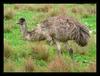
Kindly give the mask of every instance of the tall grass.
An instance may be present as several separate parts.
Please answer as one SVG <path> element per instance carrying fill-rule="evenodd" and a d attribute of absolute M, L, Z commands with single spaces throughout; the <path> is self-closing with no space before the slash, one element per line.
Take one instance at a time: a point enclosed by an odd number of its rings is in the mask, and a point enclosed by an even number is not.
<path fill-rule="evenodd" d="M 13 18 L 15 14 L 15 10 L 12 8 L 5 8 L 4 11 L 4 18 L 7 20 L 9 20 Z"/>
<path fill-rule="evenodd" d="M 69 66 L 67 65 L 62 57 L 56 56 L 54 60 L 51 61 L 48 65 L 48 67 L 49 71 L 54 72 L 68 72 L 69 70 Z"/>
<path fill-rule="evenodd" d="M 32 54 L 33 58 L 42 59 L 46 61 L 48 61 L 49 55 L 48 50 L 45 44 L 38 42 L 33 46 Z"/>
<path fill-rule="evenodd" d="M 4 40 L 4 57 L 9 58 L 12 54 L 13 48 L 12 48 L 10 43 L 7 42 L 7 40 Z"/>
<path fill-rule="evenodd" d="M 14 62 L 10 59 L 9 60 L 8 58 L 4 64 L 4 72 L 14 72 L 15 70 L 15 66 Z"/>
<path fill-rule="evenodd" d="M 24 67 L 26 72 L 33 72 L 35 70 L 33 62 L 33 60 L 30 56 L 25 62 L 25 67 Z"/>
<path fill-rule="evenodd" d="M 10 21 L 9 22 L 5 22 L 4 27 L 4 32 L 7 33 L 12 32 L 12 30 L 14 27 L 14 25 L 12 23 L 14 22 Z"/>

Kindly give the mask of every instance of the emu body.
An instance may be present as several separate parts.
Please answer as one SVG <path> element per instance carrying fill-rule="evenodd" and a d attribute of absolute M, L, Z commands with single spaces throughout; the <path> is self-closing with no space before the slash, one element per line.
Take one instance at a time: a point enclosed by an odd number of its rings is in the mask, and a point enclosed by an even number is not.
<path fill-rule="evenodd" d="M 78 22 L 78 21 L 71 17 L 67 16 L 56 16 L 54 17 L 50 17 L 39 24 L 38 24 L 36 28 L 35 28 L 31 31 L 29 31 L 27 30 L 26 21 L 24 18 L 20 18 L 18 24 L 20 24 L 20 29 L 24 38 L 28 40 L 47 40 L 49 42 L 53 42 L 56 46 L 58 54 L 62 53 L 61 52 L 61 49 L 60 42 L 62 42 L 66 43 L 67 46 L 67 42 L 70 40 L 74 40 L 78 45 L 82 46 L 82 47 L 87 45 L 89 37 L 90 37 L 88 28 L 84 25 Z"/>

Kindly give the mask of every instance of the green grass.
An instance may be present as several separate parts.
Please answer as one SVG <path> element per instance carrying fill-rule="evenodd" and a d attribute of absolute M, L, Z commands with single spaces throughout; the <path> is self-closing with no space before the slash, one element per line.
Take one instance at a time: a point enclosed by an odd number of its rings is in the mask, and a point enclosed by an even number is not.
<path fill-rule="evenodd" d="M 90 30 L 94 32 L 92 34 L 91 32 L 91 37 L 89 41 L 89 44 L 85 47 L 80 47 L 75 43 L 72 41 L 71 40 L 70 45 L 74 50 L 74 63 L 73 62 L 68 53 L 65 49 L 63 49 L 63 53 L 61 58 L 57 60 L 55 59 L 56 57 L 56 50 L 54 46 L 49 46 L 45 41 L 37 42 L 33 41 L 35 42 L 25 41 L 22 37 L 19 28 L 20 27 L 16 24 L 19 18 L 24 17 L 27 21 L 28 26 L 28 30 L 32 30 L 33 28 L 37 26 L 38 22 L 39 23 L 53 14 L 54 15 L 58 15 L 57 12 L 59 12 L 59 14 L 62 14 L 61 8 L 58 8 L 62 6 L 60 5 L 53 4 L 51 9 L 48 9 L 48 13 L 46 8 L 45 10 L 44 7 L 45 9 L 44 5 L 36 6 L 35 4 L 34 6 L 24 5 L 21 7 L 18 5 L 17 4 L 15 8 L 15 4 L 4 4 L 4 10 L 6 10 L 5 13 L 6 13 L 4 17 L 4 42 L 5 40 L 4 48 L 4 52 L 6 52 L 6 54 L 4 56 L 4 69 L 5 73 L 7 71 L 26 72 L 26 71 L 41 72 L 49 72 L 53 70 L 57 71 L 74 72 L 80 72 L 91 71 L 89 72 L 95 71 L 96 65 L 96 41 L 95 43 L 96 35 L 96 15 L 87 11 L 87 9 L 93 10 L 91 9 L 96 7 L 94 6 L 96 5 L 88 4 L 83 5 L 81 4 L 65 4 L 63 8 L 67 10 L 65 10 L 67 15 L 72 16 L 79 20 L 82 23 L 89 27 Z M 80 11 L 76 13 L 72 12 L 72 8 L 76 8 L 75 9 L 77 12 L 79 9 L 79 7 L 83 9 L 81 10 L 86 12 L 85 13 Z M 11 13 L 15 14 L 10 16 L 10 15 L 6 9 L 8 9 L 8 8 L 12 10 Z M 53 65 L 54 63 L 58 63 L 58 65 Z M 27 62 L 28 58 L 30 63 Z M 58 68 L 56 69 L 54 68 L 58 66 Z M 32 63 L 32 67 L 34 68 L 31 68 L 31 65 Z M 24 65 L 26 65 L 26 69 L 25 67 Z M 91 64 L 92 62 L 93 64 L 93 65 Z M 36 51 L 37 53 L 34 52 Z M 47 54 L 48 56 L 45 55 Z M 86 14 L 86 18 L 85 16 Z M 30 58 L 31 56 L 31 60 Z M 73 67 L 73 63 L 74 65 Z M 91 69 L 92 67 L 92 71 Z M 36 46 L 37 45 L 39 46 Z M 63 48 L 63 45 L 62 46 Z M 34 48 L 36 49 L 33 49 Z M 14 64 L 11 64 L 12 63 Z M 62 65 L 63 64 L 65 65 Z M 63 68 L 64 67 L 66 68 Z"/>

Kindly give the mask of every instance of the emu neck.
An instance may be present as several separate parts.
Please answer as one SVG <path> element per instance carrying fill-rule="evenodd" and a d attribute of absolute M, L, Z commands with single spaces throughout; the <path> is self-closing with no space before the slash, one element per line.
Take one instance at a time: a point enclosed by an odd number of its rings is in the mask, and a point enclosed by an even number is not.
<path fill-rule="evenodd" d="M 23 36 L 25 37 L 26 36 L 28 31 L 27 28 L 26 24 L 22 24 L 24 25 L 21 25 L 20 30 Z"/>

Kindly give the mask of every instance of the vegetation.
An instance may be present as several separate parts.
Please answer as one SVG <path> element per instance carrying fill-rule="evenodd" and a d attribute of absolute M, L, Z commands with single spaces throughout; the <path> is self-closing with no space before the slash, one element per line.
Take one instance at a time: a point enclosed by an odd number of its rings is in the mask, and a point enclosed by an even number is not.
<path fill-rule="evenodd" d="M 96 72 L 96 4 L 4 4 L 4 72 Z M 32 41 L 34 42 L 24 40 L 20 32 L 19 26 L 16 24 L 19 18 L 24 17 L 26 20 L 29 26 L 28 25 L 28 30 L 32 30 L 33 28 L 37 26 L 37 24 L 49 17 L 51 16 L 55 16 L 58 15 L 67 15 L 75 17 L 77 20 L 89 27 L 89 28 L 91 35 L 88 45 L 85 47 L 79 47 L 75 42 L 71 41 L 70 40 L 69 45 L 73 48 L 74 52 L 74 59 L 71 59 L 66 49 L 64 48 L 62 43 L 61 43 L 63 48 L 62 49 L 62 56 L 60 57 L 59 58 L 56 54 L 56 48 L 55 50 L 54 46 L 50 46 L 45 42 L 47 41 Z"/>

